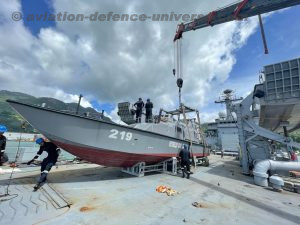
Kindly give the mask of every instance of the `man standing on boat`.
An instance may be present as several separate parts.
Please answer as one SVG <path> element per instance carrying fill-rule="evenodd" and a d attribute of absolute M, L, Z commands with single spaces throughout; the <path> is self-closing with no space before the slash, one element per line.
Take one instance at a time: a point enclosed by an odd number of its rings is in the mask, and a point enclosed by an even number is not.
<path fill-rule="evenodd" d="M 3 135 L 7 130 L 6 126 L 2 125 L 0 125 L 0 166 L 2 166 L 2 164 L 8 160 L 6 154 L 5 156 L 6 141 L 6 137 Z"/>
<path fill-rule="evenodd" d="M 136 107 L 136 123 L 141 123 L 142 109 L 143 111 L 144 105 L 144 101 L 143 103 L 142 98 L 138 98 L 140 99 L 133 105 Z"/>
<path fill-rule="evenodd" d="M 190 159 L 192 158 L 189 149 L 188 151 L 188 146 L 184 144 L 182 149 L 181 150 L 179 154 L 181 167 L 182 171 L 182 178 L 186 177 L 185 176 L 185 172 L 187 175 L 187 179 L 191 178 L 190 177 L 190 163 L 191 165 Z"/>
<path fill-rule="evenodd" d="M 151 99 L 147 99 L 147 101 L 145 105 L 146 113 L 146 118 L 145 122 L 147 123 L 151 123 L 152 121 L 152 115 L 153 103 L 149 100 Z"/>
<path fill-rule="evenodd" d="M 42 183 L 46 181 L 47 176 L 53 165 L 54 166 L 56 164 L 59 154 L 60 149 L 54 144 L 51 142 L 44 142 L 46 141 L 42 138 L 38 138 L 36 141 L 36 143 L 40 145 L 40 148 L 35 157 L 26 164 L 29 165 L 35 160 L 45 151 L 49 154 L 48 155 L 42 162 L 41 167 L 41 175 L 38 182 L 35 186 L 34 189 L 35 191 L 41 187 Z"/>

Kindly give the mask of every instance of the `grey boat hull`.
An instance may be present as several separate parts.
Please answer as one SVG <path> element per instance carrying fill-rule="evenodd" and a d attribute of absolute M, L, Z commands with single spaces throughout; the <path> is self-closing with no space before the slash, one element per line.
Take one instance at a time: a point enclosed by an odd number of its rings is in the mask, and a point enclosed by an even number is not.
<path fill-rule="evenodd" d="M 190 144 L 185 140 L 181 140 L 168 136 L 121 125 L 85 117 L 69 113 L 59 111 L 19 102 L 8 100 L 7 102 L 35 128 L 46 137 L 60 147 L 74 155 L 91 162 L 102 165 L 117 167 L 128 167 L 140 162 L 144 162 L 147 164 L 153 164 L 171 157 L 177 156 L 182 144 Z M 197 157 L 203 157 L 208 155 L 208 152 L 204 152 L 204 148 L 202 144 L 194 143 L 192 149 L 193 155 Z"/>

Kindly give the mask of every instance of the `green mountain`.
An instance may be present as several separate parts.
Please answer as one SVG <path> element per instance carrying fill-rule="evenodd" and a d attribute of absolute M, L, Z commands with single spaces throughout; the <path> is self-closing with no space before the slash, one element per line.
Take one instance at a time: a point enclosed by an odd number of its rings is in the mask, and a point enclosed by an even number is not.
<path fill-rule="evenodd" d="M 26 103 L 33 104 L 41 105 L 45 103 L 47 107 L 58 110 L 64 110 L 74 112 L 76 112 L 77 107 L 77 103 L 65 103 L 59 100 L 52 98 L 45 97 L 37 98 L 33 96 L 18 92 L 13 92 L 2 90 L 0 93 L 0 124 L 5 124 L 10 132 L 16 132 L 25 131 L 20 127 L 25 120 L 12 108 L 9 105 L 6 101 L 7 99 L 19 101 Z M 86 108 L 80 106 L 79 111 L 80 116 L 85 113 L 89 113 L 91 115 L 96 118 L 100 118 L 101 114 L 94 109 L 90 107 Z M 28 124 L 26 127 L 26 132 L 34 132 L 34 129 Z M 103 117 L 103 120 L 108 121 L 112 121 L 107 117 Z"/>
<path fill-rule="evenodd" d="M 294 141 L 295 141 L 300 143 L 300 131 L 295 131 L 290 134 L 290 135 Z"/>

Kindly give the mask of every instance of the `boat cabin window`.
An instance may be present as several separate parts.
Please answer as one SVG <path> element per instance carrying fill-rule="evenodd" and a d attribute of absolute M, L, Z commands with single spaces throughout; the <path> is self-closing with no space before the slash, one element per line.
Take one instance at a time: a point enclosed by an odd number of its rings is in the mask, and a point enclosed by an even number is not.
<path fill-rule="evenodd" d="M 175 128 L 177 128 L 177 132 L 182 132 L 182 128 L 178 126 Z"/>

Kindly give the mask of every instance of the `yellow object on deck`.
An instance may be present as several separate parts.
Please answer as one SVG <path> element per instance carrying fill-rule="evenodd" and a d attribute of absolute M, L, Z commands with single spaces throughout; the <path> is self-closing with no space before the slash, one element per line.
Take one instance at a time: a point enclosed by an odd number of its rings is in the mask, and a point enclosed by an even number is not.
<path fill-rule="evenodd" d="M 170 187 L 165 186 L 161 185 L 162 186 L 158 186 L 156 189 L 157 192 L 161 193 L 165 193 L 169 196 L 173 196 L 177 194 L 178 194 L 180 193 Z"/>

